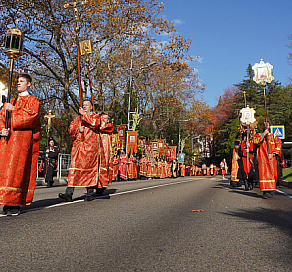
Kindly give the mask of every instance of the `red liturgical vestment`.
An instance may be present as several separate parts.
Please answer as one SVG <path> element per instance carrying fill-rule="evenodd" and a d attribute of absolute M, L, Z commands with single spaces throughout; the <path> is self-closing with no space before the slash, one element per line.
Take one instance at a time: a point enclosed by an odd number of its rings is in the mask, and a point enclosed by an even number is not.
<path fill-rule="evenodd" d="M 128 157 L 125 153 L 124 155 L 121 155 L 120 158 L 119 170 L 120 172 L 120 177 L 124 179 L 125 181 L 127 178 L 127 171 Z"/>
<path fill-rule="evenodd" d="M 276 190 L 277 172 L 277 163 L 276 156 L 281 157 L 282 145 L 281 141 L 278 137 L 273 134 L 268 134 L 269 149 L 269 153 L 268 152 L 266 139 L 265 137 L 262 141 L 261 134 L 257 133 L 254 137 L 254 142 L 259 146 L 257 155 L 258 163 L 258 171 L 259 175 L 260 187 L 261 191 Z M 270 160 L 269 158 L 269 154 L 275 154 L 275 156 Z"/>
<path fill-rule="evenodd" d="M 147 172 L 147 159 L 145 158 L 141 158 L 140 161 L 140 175 L 142 176 L 146 176 Z"/>
<path fill-rule="evenodd" d="M 99 177 L 98 188 L 105 188 L 112 182 L 113 176 L 113 169 L 112 148 L 112 141 L 111 137 L 113 130 L 113 125 L 110 123 L 108 123 L 103 126 L 99 128 L 99 144 L 100 142 L 99 149 L 99 160 L 98 158 L 99 164 Z"/>
<path fill-rule="evenodd" d="M 13 107 L 10 120 L 10 135 L 7 137 L 8 141 L 5 141 L 4 137 L 1 137 L 0 144 L 0 204 L 11 206 L 18 206 L 31 204 L 35 187 L 36 181 L 37 164 L 39 152 L 40 134 L 39 107 L 39 100 L 33 96 L 28 95 L 26 96 L 19 96 L 15 99 L 10 100 Z M 0 115 L 0 129 L 2 130 L 5 126 L 5 110 L 3 106 Z"/>
<path fill-rule="evenodd" d="M 69 132 L 72 137 L 76 137 L 72 147 L 71 158 L 71 162 L 69 170 L 68 181 L 68 187 L 85 187 L 96 186 L 98 183 L 98 144 L 99 146 L 98 136 L 96 130 L 100 124 L 100 115 L 96 114 L 85 114 L 83 117 L 79 116 L 72 121 L 69 127 Z M 78 129 L 81 124 L 86 127 L 85 128 L 83 133 L 79 133 Z"/>

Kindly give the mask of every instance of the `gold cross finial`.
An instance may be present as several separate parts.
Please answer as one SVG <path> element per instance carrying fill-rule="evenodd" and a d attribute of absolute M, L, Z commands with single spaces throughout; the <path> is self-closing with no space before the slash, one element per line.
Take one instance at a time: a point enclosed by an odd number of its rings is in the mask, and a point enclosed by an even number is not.
<path fill-rule="evenodd" d="M 52 114 L 52 110 L 50 108 L 48 112 L 50 114 L 48 114 L 43 117 L 48 119 L 47 130 L 48 135 L 51 127 L 51 119 L 56 117 L 56 116 Z"/>

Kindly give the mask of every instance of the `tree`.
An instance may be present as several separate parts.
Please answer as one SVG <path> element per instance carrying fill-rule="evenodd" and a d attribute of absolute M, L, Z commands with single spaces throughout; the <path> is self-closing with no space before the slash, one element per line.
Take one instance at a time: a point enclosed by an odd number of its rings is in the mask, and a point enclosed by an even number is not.
<path fill-rule="evenodd" d="M 131 58 L 136 71 L 134 75 L 135 86 L 131 92 L 133 96 L 132 102 L 144 113 L 150 112 L 154 121 L 154 137 L 160 135 L 164 124 L 162 114 L 158 114 L 162 99 L 166 101 L 173 97 L 175 103 L 179 104 L 184 102 L 199 90 L 198 83 L 198 77 L 193 69 L 188 66 L 187 61 L 193 60 L 188 54 L 190 42 L 176 33 L 172 23 L 160 15 L 163 9 L 163 4 L 155 0 L 91 0 L 89 4 L 79 7 L 81 21 L 80 36 L 88 36 L 92 38 L 94 51 L 91 55 L 89 68 L 93 81 L 96 105 L 99 110 L 103 109 L 112 111 L 116 121 L 123 120 L 128 108 L 127 99 L 129 92 L 129 67 Z M 3 7 L 0 14 L 2 31 L 8 25 L 15 23 L 16 18 L 20 19 L 19 26 L 25 34 L 25 55 L 17 61 L 16 70 L 26 70 L 34 75 L 34 85 L 32 90 L 40 98 L 41 104 L 46 111 L 51 107 L 57 114 L 57 118 L 65 122 L 63 129 L 68 126 L 74 116 L 78 111 L 77 83 L 76 34 L 73 29 L 72 22 L 73 14 L 71 10 L 63 8 L 63 1 L 47 0 L 41 1 L 14 0 L 2 2 Z M 55 133 L 63 140 L 67 150 L 70 146 L 68 134 L 64 135 L 55 126 Z M 81 72 L 82 82 L 87 82 L 87 70 L 85 60 L 81 58 Z M 157 66 L 146 71 L 138 70 L 152 61 L 156 62 Z M 158 37 L 162 32 L 169 35 L 167 41 L 159 41 L 153 37 Z M 87 83 L 82 83 L 82 92 L 85 97 Z M 7 67 L 7 62 L 1 62 L 1 66 Z M 3 34 L 0 39 L 3 43 Z"/>

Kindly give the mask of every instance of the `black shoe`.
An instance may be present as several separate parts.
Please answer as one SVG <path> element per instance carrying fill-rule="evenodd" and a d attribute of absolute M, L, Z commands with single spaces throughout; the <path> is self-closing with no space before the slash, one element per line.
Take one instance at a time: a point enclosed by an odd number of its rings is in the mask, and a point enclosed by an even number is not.
<path fill-rule="evenodd" d="M 263 192 L 263 198 L 266 199 L 268 198 L 268 193 L 267 192 Z"/>
<path fill-rule="evenodd" d="M 59 193 L 59 195 L 58 195 L 60 199 L 62 199 L 68 202 L 72 202 L 73 200 L 72 201 L 72 196 L 67 193 L 63 194 L 64 193 Z"/>
<path fill-rule="evenodd" d="M 101 188 L 97 188 L 96 191 L 96 195 L 100 196 L 103 195 L 103 194 L 106 189 L 105 187 Z"/>
<path fill-rule="evenodd" d="M 275 196 L 274 195 L 274 191 L 269 191 L 268 193 L 270 196 L 271 197 Z"/>
<path fill-rule="evenodd" d="M 10 207 L 8 206 L 3 206 L 3 212 L 6 216 L 8 210 L 9 210 Z"/>
<path fill-rule="evenodd" d="M 20 213 L 20 207 L 9 207 L 9 208 L 6 213 L 7 216 L 18 216 Z"/>
<path fill-rule="evenodd" d="M 53 186 L 53 182 L 52 181 L 48 181 L 50 182 L 47 182 L 47 188 L 49 188 Z"/>
<path fill-rule="evenodd" d="M 86 195 L 84 199 L 84 201 L 88 202 L 93 200 L 93 197 L 90 195 Z"/>

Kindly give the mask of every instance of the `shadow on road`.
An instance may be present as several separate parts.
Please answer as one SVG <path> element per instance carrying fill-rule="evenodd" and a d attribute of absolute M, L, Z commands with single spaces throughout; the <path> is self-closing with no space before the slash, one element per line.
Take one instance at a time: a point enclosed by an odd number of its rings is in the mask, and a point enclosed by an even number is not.
<path fill-rule="evenodd" d="M 288 234 L 291 238 L 292 236 L 292 225 L 291 212 L 286 212 L 282 210 L 277 210 L 265 208 L 256 208 L 258 209 L 253 209 L 249 210 L 245 209 L 242 209 L 238 211 L 230 212 L 219 212 L 222 214 L 229 216 L 240 218 L 247 220 L 258 222 L 266 223 L 266 227 L 267 229 L 271 228 L 276 227 L 281 230 Z"/>
<path fill-rule="evenodd" d="M 44 199 L 33 202 L 31 205 L 21 207 L 21 212 L 23 213 L 38 209 L 43 209 L 57 204 L 64 203 L 64 200 L 62 200 L 59 198 L 53 198 L 49 199 Z M 97 199 L 110 199 L 110 194 L 114 194 L 117 190 L 118 189 L 106 189 L 102 195 L 94 195 L 93 200 L 93 201 Z M 73 203 L 80 200 L 84 200 L 85 196 L 85 192 L 83 196 L 78 197 L 74 198 L 73 196 Z M 61 186 L 68 186 L 66 185 L 58 185 Z"/>

